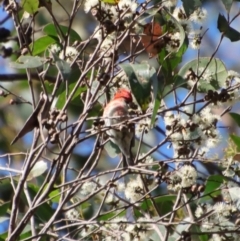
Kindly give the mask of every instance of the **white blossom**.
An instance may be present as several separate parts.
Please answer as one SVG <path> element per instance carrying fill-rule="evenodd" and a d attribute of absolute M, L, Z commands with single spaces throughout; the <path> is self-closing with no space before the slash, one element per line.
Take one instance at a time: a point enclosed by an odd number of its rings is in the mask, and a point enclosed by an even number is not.
<path fill-rule="evenodd" d="M 190 42 L 190 47 L 194 49 L 199 49 L 200 47 L 201 41 L 201 37 L 197 36 L 195 36 Z"/>
<path fill-rule="evenodd" d="M 232 81 L 231 80 L 233 79 L 237 82 L 235 83 L 240 83 L 240 74 L 238 72 L 231 70 L 229 70 L 228 73 L 228 80 Z M 226 87 L 228 87 L 227 85 Z"/>
<path fill-rule="evenodd" d="M 189 22 L 188 17 L 187 17 L 184 9 L 182 5 L 181 7 L 176 7 L 173 12 L 173 15 L 176 20 L 179 20 L 177 21 L 181 24 L 185 24 Z"/>
<path fill-rule="evenodd" d="M 223 203 L 225 202 L 220 202 L 216 203 L 213 207 L 213 211 L 214 209 L 218 215 L 221 216 L 225 217 L 229 217 L 232 213 L 237 211 L 236 207 L 234 205 Z"/>
<path fill-rule="evenodd" d="M 91 181 L 89 182 L 85 182 L 82 186 L 80 190 L 80 192 L 81 194 L 86 196 L 92 193 L 96 190 L 97 184 Z"/>
<path fill-rule="evenodd" d="M 181 178 L 181 184 L 183 188 L 189 187 L 194 184 L 196 183 L 197 176 L 197 172 L 195 168 L 193 166 L 189 165 L 185 165 L 183 166 L 179 169 L 177 173 Z"/>
<path fill-rule="evenodd" d="M 117 185 L 117 189 L 120 193 L 121 192 L 125 190 L 125 184 L 122 182 L 117 182 L 116 187 Z"/>
<path fill-rule="evenodd" d="M 235 175 L 235 171 L 232 169 L 228 168 L 226 169 L 221 173 L 225 176 L 228 177 L 234 177 Z"/>
<path fill-rule="evenodd" d="M 95 7 L 99 4 L 99 0 L 86 0 L 84 4 L 84 10 L 87 14 L 93 7 Z"/>
<path fill-rule="evenodd" d="M 151 119 L 147 117 L 148 118 L 144 118 L 138 121 L 138 123 L 136 123 L 135 128 L 136 134 L 139 135 L 143 132 L 141 131 L 146 131 L 148 132 L 150 130 L 151 126 Z"/>
<path fill-rule="evenodd" d="M 96 228 L 95 225 L 90 225 L 92 224 L 88 225 L 85 227 L 83 229 L 80 234 L 81 234 L 82 237 L 86 237 Z"/>
<path fill-rule="evenodd" d="M 130 201 L 134 203 L 135 202 L 141 198 L 143 194 L 143 184 L 141 179 L 139 175 L 138 174 L 137 178 L 132 180 L 128 182 L 125 190 L 125 194 L 126 198 L 130 200 Z"/>
<path fill-rule="evenodd" d="M 199 218 L 205 213 L 203 207 L 199 206 L 197 206 L 197 209 L 195 211 L 195 215 L 198 219 Z"/>
<path fill-rule="evenodd" d="M 65 58 L 68 63 L 71 63 L 75 58 L 78 54 L 78 50 L 76 48 L 69 46 L 67 46 L 66 49 L 65 54 Z M 61 59 L 64 59 L 64 50 L 62 50 L 59 55 L 60 60 Z"/>
<path fill-rule="evenodd" d="M 108 194 L 105 201 L 107 204 L 117 204 L 118 200 L 120 200 L 116 197 L 117 196 L 111 193 L 108 193 Z"/>
<path fill-rule="evenodd" d="M 79 212 L 75 209 L 71 209 L 67 211 L 66 214 L 66 218 L 68 218 L 70 220 L 74 220 L 79 218 Z"/>
<path fill-rule="evenodd" d="M 122 237 L 124 241 L 132 241 L 132 237 L 131 237 L 130 233 L 125 232 L 120 236 Z"/>
<path fill-rule="evenodd" d="M 136 2 L 131 0 L 120 0 L 118 4 L 119 9 L 121 10 L 125 10 L 129 8 L 132 13 L 135 13 L 138 6 Z"/>
<path fill-rule="evenodd" d="M 212 237 L 213 238 L 209 241 L 222 241 L 225 239 L 221 239 L 223 238 L 218 234 L 213 234 Z"/>
<path fill-rule="evenodd" d="M 50 51 L 53 53 L 57 53 L 58 54 L 61 50 L 60 46 L 56 44 L 54 44 L 50 46 Z"/>
<path fill-rule="evenodd" d="M 126 226 L 125 222 L 127 222 L 127 221 L 126 217 L 117 217 L 111 220 L 111 224 L 110 225 L 113 230 L 118 230 L 127 228 L 124 226 Z M 120 223 L 123 222 L 125 223 Z"/>
<path fill-rule="evenodd" d="M 203 8 L 199 8 L 195 10 L 190 16 L 190 20 L 196 23 L 201 24 L 204 22 L 207 16 L 207 10 Z"/>
<path fill-rule="evenodd" d="M 178 50 L 180 42 L 180 34 L 181 33 L 177 32 L 175 33 L 170 36 L 171 40 L 166 44 L 166 50 L 169 52 L 176 52 Z"/>

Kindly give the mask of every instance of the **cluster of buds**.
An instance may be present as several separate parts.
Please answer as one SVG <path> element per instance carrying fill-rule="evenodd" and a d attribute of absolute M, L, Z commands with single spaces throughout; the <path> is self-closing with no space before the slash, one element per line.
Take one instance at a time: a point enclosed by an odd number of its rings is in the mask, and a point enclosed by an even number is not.
<path fill-rule="evenodd" d="M 9 96 L 8 95 L 8 93 L 7 93 L 2 90 L 0 90 L 0 96 L 5 97 Z"/>
<path fill-rule="evenodd" d="M 198 79 L 198 77 L 195 72 L 192 68 L 189 68 L 187 74 L 186 72 L 185 78 L 188 80 L 197 81 Z"/>
<path fill-rule="evenodd" d="M 166 181 L 169 174 L 168 170 L 167 172 L 168 166 L 169 165 L 164 162 L 160 161 L 159 164 L 159 166 L 155 175 L 154 174 L 155 180 L 155 182 L 158 184 L 160 184 Z"/>
<path fill-rule="evenodd" d="M 222 89 L 220 93 L 216 92 L 218 91 L 208 90 L 208 91 L 204 98 L 206 101 L 210 101 L 216 105 L 218 101 L 219 102 L 227 102 L 231 97 L 231 96 L 226 89 Z"/>
<path fill-rule="evenodd" d="M 205 185 L 197 183 L 195 184 L 194 184 L 191 186 L 182 190 L 185 192 L 183 193 L 190 194 L 193 196 L 201 197 L 200 196 L 200 195 L 203 191 L 204 193 L 205 187 Z"/>
<path fill-rule="evenodd" d="M 50 111 L 49 116 L 47 119 L 43 119 L 42 121 L 42 125 L 48 130 L 49 139 L 52 144 L 56 144 L 58 142 L 59 136 L 59 131 L 57 127 L 58 122 L 59 123 L 66 122 L 68 119 L 67 114 L 58 110 L 54 109 Z"/>

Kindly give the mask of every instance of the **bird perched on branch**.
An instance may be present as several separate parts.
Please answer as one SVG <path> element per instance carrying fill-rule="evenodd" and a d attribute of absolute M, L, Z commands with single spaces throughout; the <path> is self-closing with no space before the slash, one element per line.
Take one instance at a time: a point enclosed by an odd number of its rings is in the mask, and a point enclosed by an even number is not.
<path fill-rule="evenodd" d="M 134 128 L 134 124 L 128 124 L 127 121 L 129 118 L 129 104 L 132 103 L 132 96 L 129 90 L 125 89 L 119 89 L 115 94 L 112 100 L 108 103 L 104 109 L 103 117 L 104 117 L 105 126 L 110 128 L 106 132 L 112 142 L 118 146 L 123 155 L 123 168 L 134 164 L 131 152 L 131 148 L 134 144 L 134 135 L 135 133 Z"/>

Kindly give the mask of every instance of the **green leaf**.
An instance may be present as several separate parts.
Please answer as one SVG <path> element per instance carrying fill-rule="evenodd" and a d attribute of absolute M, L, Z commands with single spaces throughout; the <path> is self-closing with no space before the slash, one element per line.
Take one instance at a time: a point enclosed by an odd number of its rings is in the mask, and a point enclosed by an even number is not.
<path fill-rule="evenodd" d="M 204 191 L 203 198 L 201 198 L 201 201 L 205 201 L 209 199 L 213 199 L 208 195 L 214 196 L 215 197 L 220 195 L 220 190 L 216 191 L 220 186 L 226 179 L 223 175 L 211 175 L 207 180 L 205 186 L 206 187 Z"/>
<path fill-rule="evenodd" d="M 240 152 L 240 137 L 232 134 L 231 136 L 230 134 L 230 137 L 237 147 L 238 152 Z"/>
<path fill-rule="evenodd" d="M 222 0 L 222 2 L 224 5 L 227 11 L 229 12 L 231 8 L 233 1 L 234 0 Z"/>
<path fill-rule="evenodd" d="M 21 5 L 24 10 L 25 11 L 32 15 L 38 11 L 39 4 L 39 0 L 22 0 L 21 3 Z"/>
<path fill-rule="evenodd" d="M 101 1 L 108 4 L 113 5 L 117 5 L 119 1 L 120 0 L 99 0 Z"/>
<path fill-rule="evenodd" d="M 29 224 L 27 224 L 22 232 L 20 236 L 20 240 L 23 240 L 28 238 L 32 236 L 31 227 L 31 225 Z M 35 228 L 36 229 L 37 229 L 36 225 Z"/>
<path fill-rule="evenodd" d="M 81 41 L 81 37 L 79 35 L 75 30 L 71 29 L 70 28 L 70 32 L 68 27 L 63 25 L 59 25 L 59 27 L 64 35 L 65 37 L 68 33 L 69 30 L 69 32 L 70 42 L 79 41 Z M 53 23 L 47 25 L 43 28 L 43 32 L 47 35 L 52 36 L 59 37 L 59 34 L 62 37 L 59 30 Z"/>
<path fill-rule="evenodd" d="M 224 86 L 226 80 L 228 75 L 226 68 L 221 60 L 214 58 L 211 61 L 209 65 L 210 57 L 202 57 L 198 59 L 195 59 L 185 64 L 179 71 L 178 75 L 187 82 L 186 77 L 189 73 L 190 69 L 195 73 L 195 75 L 201 76 L 201 77 L 198 83 L 198 90 L 205 93 L 209 90 L 217 90 L 223 86 Z M 206 67 L 207 65 L 207 68 L 203 74 L 202 73 Z"/>
<path fill-rule="evenodd" d="M 186 15 L 189 16 L 198 8 L 202 6 L 202 4 L 201 0 L 190 0 L 192 1 L 186 0 L 182 0 L 182 2 Z"/>
<path fill-rule="evenodd" d="M 155 122 L 158 110 L 160 106 L 161 102 L 161 93 L 159 93 L 158 80 L 157 76 L 155 75 L 154 75 L 152 80 L 153 92 L 154 104 L 153 108 L 153 112 L 151 120 L 151 126 L 153 126 Z"/>
<path fill-rule="evenodd" d="M 171 24 L 171 22 L 173 23 L 175 28 L 177 28 L 180 34 L 180 40 L 179 47 L 177 52 L 179 52 L 177 56 L 179 57 L 183 57 L 182 56 L 185 52 L 187 50 L 187 46 L 181 49 L 184 42 L 186 43 L 186 35 L 184 30 L 182 26 L 173 16 L 170 12 L 166 11 L 166 16 L 164 17 L 168 19 L 169 22 L 169 19 Z M 176 31 L 176 29 L 172 29 L 174 30 L 175 33 Z M 176 64 L 175 68 L 177 66 Z M 180 48 L 181 50 L 180 52 Z"/>
<path fill-rule="evenodd" d="M 169 63 L 171 67 L 170 69 L 173 71 L 175 70 L 182 61 L 182 57 L 188 48 L 188 42 L 187 37 L 184 41 L 184 38 L 182 44 L 180 41 L 180 47 L 177 53 L 173 53 L 166 59 Z"/>
<path fill-rule="evenodd" d="M 159 233 L 160 233 L 164 236 L 166 232 L 166 227 L 163 225 L 161 225 L 157 223 L 154 228 L 155 231 L 150 233 L 149 235 L 151 236 L 147 238 L 150 238 L 146 240 L 150 241 L 158 241 L 160 240 Z M 167 240 L 168 241 L 176 241 L 176 239 L 172 240 L 169 236 Z M 155 230 L 158 229 L 158 232 Z"/>
<path fill-rule="evenodd" d="M 230 114 L 229 112 L 230 115 L 234 120 L 239 127 L 240 127 L 240 115 L 236 113 L 231 112 Z"/>
<path fill-rule="evenodd" d="M 50 207 L 48 203 L 42 203 L 35 211 L 35 215 L 44 222 L 48 222 L 50 218 L 51 218 L 54 213 L 54 210 Z M 37 193 L 38 193 L 39 189 L 39 187 L 31 183 L 28 184 L 28 189 L 31 199 L 33 200 Z M 25 195 L 24 197 L 25 201 L 26 201 Z"/>
<path fill-rule="evenodd" d="M 123 63 L 125 64 L 120 64 L 120 66 L 123 70 L 127 76 L 129 81 L 132 92 L 133 93 L 135 97 L 137 102 L 141 108 L 143 112 L 148 108 L 149 100 L 150 102 L 150 97 L 151 87 L 152 83 L 156 81 L 156 72 L 154 68 L 147 64 L 135 64 Z"/>
<path fill-rule="evenodd" d="M 183 44 L 177 53 L 173 53 L 166 58 L 166 57 L 168 54 L 169 53 L 165 50 L 167 49 L 162 49 L 158 56 L 159 58 L 159 63 L 160 63 L 162 67 L 162 71 L 165 78 L 165 82 L 168 84 L 170 84 L 174 82 L 174 80 L 175 76 L 172 76 L 172 72 L 175 70 L 178 65 L 178 64 L 182 62 L 182 57 L 188 47 L 187 42 L 184 42 Z"/>
<path fill-rule="evenodd" d="M 34 42 L 29 45 L 29 46 L 32 50 L 32 55 L 34 56 L 38 55 L 43 52 L 46 51 L 47 47 L 53 44 L 58 42 L 59 41 L 58 38 L 57 38 L 53 36 L 43 36 L 41 37 Z"/>
<path fill-rule="evenodd" d="M 60 198 L 61 194 L 59 191 L 59 189 L 56 189 L 52 191 L 49 193 L 49 198 L 51 198 L 51 201 L 54 202 L 58 203 Z"/>
<path fill-rule="evenodd" d="M 11 186 L 11 181 L 9 177 L 10 176 L 6 176 L 6 178 L 1 180 L 0 182 L 0 186 L 1 194 L 2 195 L 8 200 L 10 200 L 12 195 L 14 194 L 12 184 Z"/>
<path fill-rule="evenodd" d="M 20 56 L 17 60 L 16 62 L 11 62 L 10 65 L 11 67 L 19 69 L 34 68 L 36 68 L 42 66 L 46 60 L 45 59 L 38 56 Z"/>
<path fill-rule="evenodd" d="M 0 234 L 0 241 L 6 241 L 8 236 L 8 232 L 4 232 Z"/>
<path fill-rule="evenodd" d="M 105 214 L 104 213 L 100 215 L 99 216 L 97 219 L 99 221 L 103 220 L 104 221 L 108 221 L 112 219 L 114 217 L 122 217 L 126 215 L 126 211 L 121 212 L 120 214 L 116 216 L 116 213 L 117 215 L 116 211 L 112 211 L 114 212 L 109 212 Z"/>
<path fill-rule="evenodd" d="M 66 80 L 69 78 L 71 72 L 71 68 L 70 64 L 66 61 L 59 58 L 58 55 L 52 52 L 51 53 L 53 57 L 53 61 L 54 59 L 57 68 L 61 74 L 63 79 Z"/>
<path fill-rule="evenodd" d="M 204 234 L 200 235 L 199 233 L 197 236 L 197 239 L 195 235 L 193 237 L 194 240 L 204 241 L 208 241 L 209 240 L 208 235 Z M 192 229 L 194 231 L 192 232 L 201 233 L 201 230 L 199 225 L 198 224 L 196 225 L 192 225 Z"/>
<path fill-rule="evenodd" d="M 229 24 L 225 17 L 223 15 L 219 14 L 218 21 L 218 22 L 217 26 L 220 32 L 224 33 L 224 36 L 228 38 L 233 42 L 238 41 L 240 40 L 240 32 L 239 32 L 233 28 L 229 26 Z"/>
<path fill-rule="evenodd" d="M 181 221 L 180 221 L 176 227 L 176 231 L 169 237 L 169 240 L 181 240 L 181 233 L 187 229 L 189 225 L 190 221 L 191 223 L 191 219 L 190 217 L 186 217 Z"/>
<path fill-rule="evenodd" d="M 2 216 L 6 215 L 8 210 L 10 206 L 10 202 L 6 202 L 0 205 L 0 216 Z"/>
<path fill-rule="evenodd" d="M 167 214 L 165 213 L 171 212 L 174 204 L 174 202 L 176 199 L 176 195 L 162 195 L 160 196 L 154 197 L 154 200 L 155 202 L 158 206 L 159 210 L 161 210 L 162 215 Z M 142 201 L 141 208 L 142 210 L 146 210 L 146 211 L 151 209 L 152 205 L 152 201 L 149 199 Z"/>
<path fill-rule="evenodd" d="M 76 106 L 82 105 L 82 103 L 79 96 L 81 96 L 79 95 L 87 90 L 87 87 L 85 86 L 83 87 L 79 87 L 75 93 L 71 101 L 71 105 L 72 104 L 78 105 Z M 63 109 L 61 108 L 65 105 L 66 101 L 66 90 L 65 88 L 59 96 L 58 95 L 58 99 L 56 105 L 56 107 L 59 109 Z M 68 90 L 69 92 L 67 93 L 71 93 L 71 92 L 74 88 L 76 84 L 77 83 L 73 83 L 68 86 Z"/>
<path fill-rule="evenodd" d="M 78 80 L 81 73 L 79 69 L 74 66 L 71 68 L 71 72 L 67 82 L 62 82 L 58 88 L 56 95 L 58 98 L 56 105 L 57 108 L 61 109 L 64 105 L 66 101 L 66 88 L 68 88 L 68 93 L 69 95 L 75 86 L 77 81 Z M 70 104 L 72 104 L 78 106 L 79 112 L 82 110 L 83 104 L 79 96 L 81 93 L 86 91 L 86 87 L 82 86 L 81 88 L 78 88 L 73 97 Z M 48 83 L 47 81 L 46 85 L 47 91 L 50 95 L 51 94 L 54 88 L 54 86 L 52 83 Z"/>

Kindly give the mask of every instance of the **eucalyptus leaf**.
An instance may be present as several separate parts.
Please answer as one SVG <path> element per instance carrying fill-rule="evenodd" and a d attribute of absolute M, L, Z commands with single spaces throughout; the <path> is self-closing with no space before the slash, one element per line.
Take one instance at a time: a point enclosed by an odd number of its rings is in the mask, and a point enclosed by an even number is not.
<path fill-rule="evenodd" d="M 220 195 L 220 191 L 215 191 L 222 185 L 226 179 L 223 175 L 211 175 L 213 176 L 209 176 L 205 184 L 205 188 L 203 196 L 201 199 L 202 203 L 203 202 L 209 199 L 212 199 L 212 197 L 215 197 Z M 212 196 L 209 196 L 210 195 Z"/>
<path fill-rule="evenodd" d="M 184 218 L 182 221 L 180 221 L 176 228 L 176 232 L 175 232 L 170 236 L 170 240 L 172 238 L 174 238 L 174 240 L 179 239 L 181 237 L 181 233 L 184 231 L 187 231 L 191 225 L 192 224 L 188 224 L 192 222 L 191 218 L 189 217 Z"/>
<path fill-rule="evenodd" d="M 231 27 L 230 26 L 227 20 L 223 15 L 219 14 L 217 26 L 220 32 L 224 33 L 224 36 L 228 38 L 233 42 L 238 41 L 240 40 L 240 32 L 239 32 L 233 28 Z"/>
<path fill-rule="evenodd" d="M 37 12 L 39 7 L 39 0 L 22 0 L 21 3 L 21 5 L 24 10 L 25 11 L 29 13 L 29 14 L 33 14 Z"/>
<path fill-rule="evenodd" d="M 147 110 L 150 101 L 150 97 L 151 87 L 152 83 L 156 83 L 156 72 L 154 68 L 148 64 L 133 64 L 125 63 L 120 65 L 120 66 L 124 71 L 126 75 L 128 78 L 132 92 L 135 97 L 137 102 L 141 108 L 143 112 Z"/>
<path fill-rule="evenodd" d="M 200 7 L 202 6 L 202 1 L 200 0 L 190 0 L 192 1 L 186 0 L 182 0 L 182 2 L 186 15 L 189 16 L 196 10 Z"/>
<path fill-rule="evenodd" d="M 49 204 L 50 203 L 44 202 L 40 205 L 39 205 L 35 211 L 35 215 L 41 220 L 44 222 L 48 222 L 52 216 L 54 212 L 54 211 Z M 34 199 L 39 191 L 39 187 L 38 186 L 31 183 L 28 183 L 28 191 L 32 200 Z M 26 199 L 25 195 L 23 195 L 22 194 L 23 200 L 24 198 L 26 203 Z"/>
<path fill-rule="evenodd" d="M 62 59 L 60 59 L 58 55 L 52 52 L 51 53 L 55 62 L 57 68 L 61 74 L 64 80 L 67 80 L 69 77 L 71 72 L 71 68 L 70 64 L 66 61 Z"/>
<path fill-rule="evenodd" d="M 86 91 L 87 90 L 86 86 L 82 86 L 84 87 L 79 87 L 75 93 L 72 99 L 71 100 L 71 104 L 77 105 L 82 107 L 83 105 L 82 101 L 80 99 L 80 94 Z M 62 108 L 66 102 L 67 97 L 66 93 L 66 89 L 63 89 L 59 95 L 58 94 L 58 99 L 56 105 L 56 106 L 58 109 L 62 109 Z M 68 92 L 70 93 L 75 87 L 76 83 L 73 83 L 68 86 Z"/>
<path fill-rule="evenodd" d="M 229 112 L 230 115 L 238 126 L 239 128 L 240 126 L 240 115 L 236 113 L 231 112 L 230 114 Z"/>
<path fill-rule="evenodd" d="M 10 65 L 11 67 L 19 69 L 36 68 L 41 66 L 47 61 L 45 60 L 47 59 L 36 56 L 20 56 L 17 60 L 16 62 L 11 62 Z"/>
<path fill-rule="evenodd" d="M 32 43 L 31 43 L 29 47 L 30 47 L 31 50 L 32 48 L 32 55 L 35 56 L 40 54 L 44 52 L 45 50 L 46 52 L 47 47 L 53 44 L 58 42 L 58 39 L 56 37 L 50 36 L 43 36 L 41 37 Z"/>
<path fill-rule="evenodd" d="M 233 0 L 222 0 L 222 2 L 224 5 L 227 11 L 229 12 L 233 3 Z"/>
<path fill-rule="evenodd" d="M 240 137 L 232 134 L 231 136 L 230 134 L 230 137 L 237 147 L 237 150 L 240 151 Z"/>
<path fill-rule="evenodd" d="M 187 63 L 180 69 L 178 75 L 182 77 L 181 78 L 186 80 L 186 84 L 188 80 L 186 75 L 188 75 L 190 70 L 193 71 L 196 76 L 201 76 L 197 86 L 198 90 L 205 93 L 209 90 L 217 90 L 224 86 L 226 80 L 228 76 L 228 73 L 225 66 L 222 61 L 216 58 L 211 59 L 210 57 L 202 57 L 198 59 L 195 59 Z"/>
<path fill-rule="evenodd" d="M 79 35 L 75 30 L 71 29 L 69 29 L 69 27 L 63 25 L 59 25 L 57 28 L 54 24 L 51 23 L 47 25 L 43 28 L 43 31 L 46 35 L 51 36 L 59 37 L 60 34 L 63 33 L 65 37 L 68 33 L 70 40 L 70 42 L 79 41 L 81 41 L 81 37 Z"/>
<path fill-rule="evenodd" d="M 6 215 L 7 212 L 10 207 L 10 202 L 5 202 L 1 204 L 0 207 L 0 216 L 2 216 Z"/>

